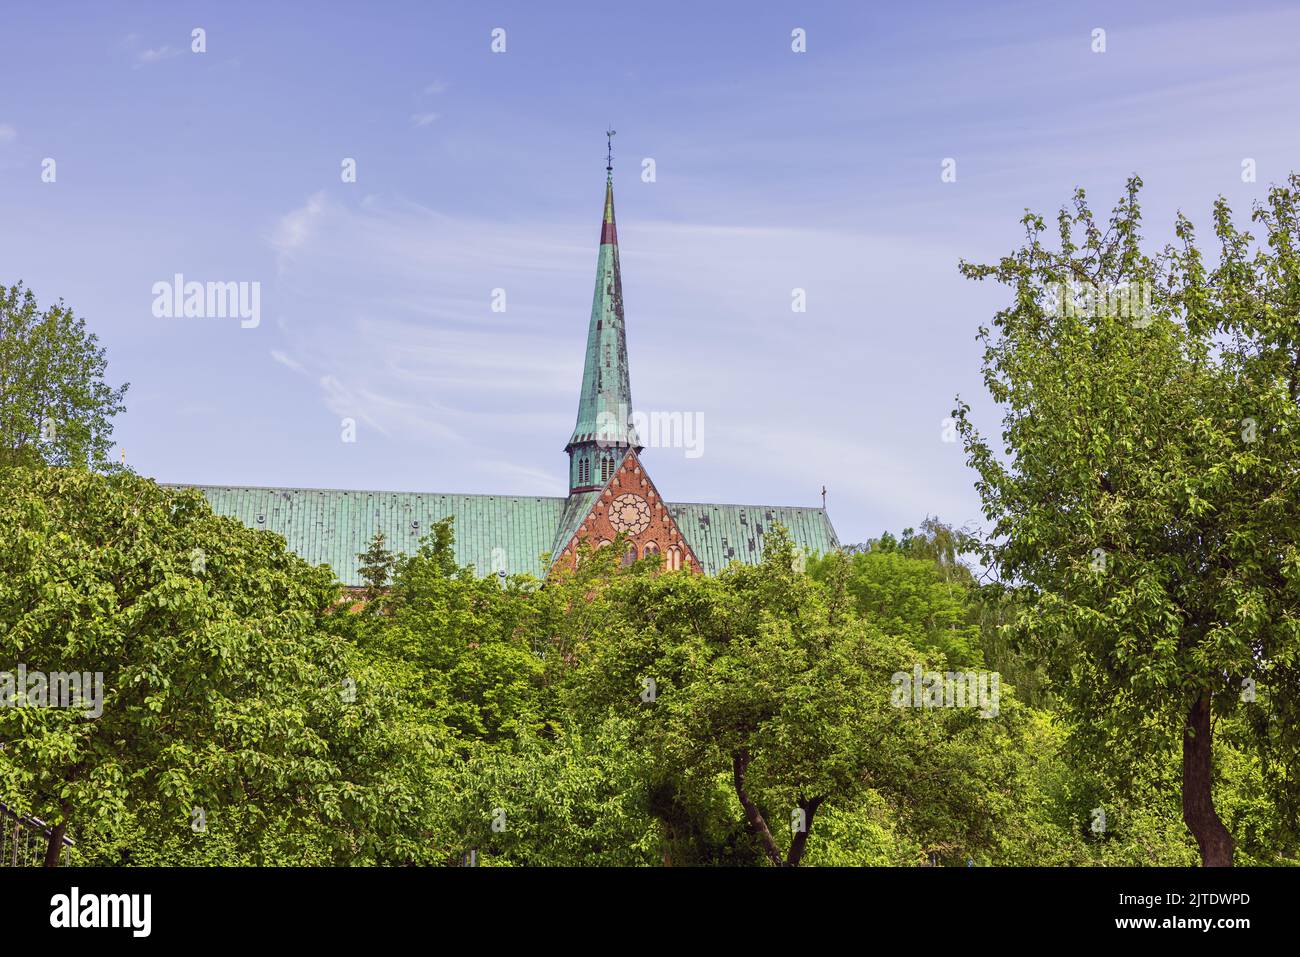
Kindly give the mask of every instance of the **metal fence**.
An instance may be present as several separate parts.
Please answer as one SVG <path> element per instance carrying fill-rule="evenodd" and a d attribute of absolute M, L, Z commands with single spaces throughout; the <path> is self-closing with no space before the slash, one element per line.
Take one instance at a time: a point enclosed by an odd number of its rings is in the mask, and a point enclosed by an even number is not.
<path fill-rule="evenodd" d="M 43 866 L 53 829 L 39 819 L 19 813 L 0 801 L 0 867 Z M 71 863 L 71 849 L 75 842 L 64 835 L 60 862 L 64 867 Z"/>

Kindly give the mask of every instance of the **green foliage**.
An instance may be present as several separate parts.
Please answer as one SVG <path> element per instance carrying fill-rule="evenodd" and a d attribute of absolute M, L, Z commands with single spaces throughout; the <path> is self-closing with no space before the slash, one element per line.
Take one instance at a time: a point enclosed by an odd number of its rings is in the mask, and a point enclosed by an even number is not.
<path fill-rule="evenodd" d="M 22 663 L 29 671 L 102 673 L 102 715 L 87 716 L 85 708 L 0 708 L 0 791 L 8 802 L 83 836 L 99 859 L 130 852 L 130 837 L 146 827 L 160 854 L 192 851 L 197 812 L 250 861 L 277 847 L 276 859 L 403 860 L 422 856 L 418 841 L 439 742 L 371 666 L 319 624 L 339 595 L 327 568 L 312 568 L 286 550 L 283 540 L 212 514 L 199 492 L 173 492 L 124 472 L 107 478 L 87 471 L 22 467 L 0 470 L 0 662 L 7 671 Z"/>
<path fill-rule="evenodd" d="M 944 568 L 927 558 L 916 558 L 895 547 L 848 554 L 832 553 L 810 561 L 808 571 L 815 580 L 825 582 L 843 575 L 845 592 L 851 597 L 854 612 L 891 636 L 901 638 L 914 648 L 943 655 L 950 666 L 982 666 L 979 623 L 974 619 L 969 572 L 946 574 Z"/>
<path fill-rule="evenodd" d="M 365 596 L 368 603 L 378 603 L 384 589 L 388 585 L 397 563 L 397 556 L 386 547 L 386 540 L 382 531 L 376 531 L 366 551 L 357 555 L 360 565 L 358 572 L 362 579 L 366 583 Z"/>
<path fill-rule="evenodd" d="M 33 293 L 20 284 L 0 288 L 0 466 L 39 463 L 107 468 L 112 429 L 111 418 L 122 409 L 126 385 L 113 389 L 104 382 L 106 359 L 95 335 L 61 302 L 41 312 Z"/>
<path fill-rule="evenodd" d="M 1212 808 L 1208 812 L 1210 714 L 1250 730 L 1271 797 L 1293 817 L 1300 793 L 1294 774 L 1300 659 L 1300 412 L 1300 247 L 1300 177 L 1274 189 L 1253 216 L 1267 234 L 1259 246 L 1235 226 L 1222 198 L 1213 207 L 1219 264 L 1208 266 L 1186 218 L 1175 223 L 1177 242 L 1152 259 L 1140 247 L 1139 179 L 1134 178 L 1105 228 L 1097 223 L 1082 191 L 1058 217 L 1059 250 L 1043 243 L 1044 220 L 1027 213 L 1023 247 L 992 265 L 962 265 L 972 279 L 993 278 L 1011 287 L 1015 300 L 982 332 L 985 384 L 1003 412 L 1000 450 L 978 433 L 963 403 L 955 411 L 991 526 L 985 560 L 1019 595 L 1018 631 L 1048 668 L 1082 755 L 1095 759 L 1122 788 L 1148 758 L 1167 758 L 1183 734 L 1206 745 L 1183 770 L 1190 825 L 1224 857 Z M 1073 282 L 1101 290 L 1146 289 L 1150 307 L 1135 313 L 1075 300 Z"/>
<path fill-rule="evenodd" d="M 70 826 L 78 863 L 147 865 L 360 864 L 459 864 L 473 853 L 482 866 L 998 865 L 1184 864 L 1196 859 L 1178 812 L 1177 783 L 1167 754 L 1130 771 L 1125 782 L 1075 764 L 1063 720 L 1022 704 L 1006 682 L 995 717 L 967 708 L 895 707 L 895 673 L 958 666 L 946 631 L 961 630 L 976 661 L 981 594 L 955 570 L 946 578 L 938 556 L 889 547 L 816 561 L 805 573 L 779 528 L 770 536 L 765 561 L 712 578 L 645 562 L 621 567 L 618 548 L 584 550 L 578 566 L 547 581 L 483 579 L 455 563 L 451 523 L 439 523 L 399 567 L 381 610 L 351 611 L 324 569 L 312 569 L 285 551 L 281 539 L 213 516 L 197 493 L 173 493 L 139 478 L 63 470 L 5 470 L 0 569 L 1 662 L 104 671 L 108 692 L 100 719 L 50 709 L 0 710 L 0 788 L 7 803 Z M 1222 813 L 1241 831 L 1245 860 L 1279 863 L 1273 843 L 1288 834 L 1284 814 L 1262 793 L 1263 765 L 1246 747 L 1251 729 L 1236 725 L 1220 735 Z M 195 807 L 206 811 L 203 833 L 190 829 Z M 1090 827 L 1098 806 L 1107 814 L 1104 832 Z"/>
<path fill-rule="evenodd" d="M 934 517 L 927 517 L 919 531 L 907 527 L 898 538 L 887 531 L 877 538 L 845 549 L 843 555 L 833 554 L 811 560 L 807 568 L 813 577 L 829 585 L 835 578 L 844 578 L 844 590 L 853 596 L 857 615 L 876 622 L 922 651 L 942 653 L 952 666 L 987 667 L 1016 688 L 1019 699 L 1034 707 L 1050 707 L 1046 675 L 1029 650 L 1021 646 L 1011 625 L 1019 614 L 1018 594 L 995 583 L 981 586 L 961 556 L 978 551 L 980 543 L 971 533 L 951 527 Z"/>
<path fill-rule="evenodd" d="M 626 733 L 615 718 L 588 731 L 567 730 L 551 741 L 525 733 L 505 747 L 476 746 L 461 770 L 453 820 L 461 855 L 476 849 L 484 866 L 629 866 L 658 864 L 662 846 L 660 831 L 650 813 L 642 783 L 649 772 L 646 754 L 626 748 Z"/>
<path fill-rule="evenodd" d="M 378 659 L 409 665 L 412 682 L 408 690 L 432 718 L 464 738 L 488 741 L 509 741 L 519 733 L 539 730 L 547 719 L 542 680 L 544 665 L 526 625 L 537 613 L 528 602 L 532 589 L 526 578 L 500 584 L 495 577 L 479 578 L 472 569 L 455 564 L 451 523 L 447 520 L 435 524 L 414 555 L 400 559 L 384 616 L 370 617 L 358 630 L 357 639 L 364 651 Z"/>
<path fill-rule="evenodd" d="M 694 857 L 715 861 L 721 854 L 708 842 L 718 779 L 731 779 L 732 822 L 741 821 L 751 843 L 772 863 L 797 863 L 822 806 L 849 807 L 876 791 L 926 843 L 949 854 L 986 845 L 991 839 L 990 798 L 999 786 L 1001 749 L 988 743 L 1003 733 L 1002 726 L 965 712 L 894 707 L 891 676 L 924 660 L 913 646 L 848 612 L 844 596 L 830 595 L 813 579 L 795 570 L 794 548 L 779 528 L 768 539 L 764 561 L 758 567 L 734 566 L 716 579 L 686 574 L 620 576 L 594 598 L 605 626 L 601 640 L 577 644 L 563 680 L 566 710 L 585 721 L 610 714 L 630 722 L 629 747 L 650 752 L 660 775 L 649 785 L 664 806 L 676 811 L 675 830 L 695 835 Z M 798 813 L 808 826 L 802 839 L 794 828 Z M 693 820 L 692 806 L 699 804 L 701 821 Z"/>

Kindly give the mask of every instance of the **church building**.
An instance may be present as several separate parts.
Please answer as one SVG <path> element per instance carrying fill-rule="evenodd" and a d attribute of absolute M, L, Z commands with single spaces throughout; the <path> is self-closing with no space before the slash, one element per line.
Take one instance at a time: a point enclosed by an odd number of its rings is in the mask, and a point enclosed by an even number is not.
<path fill-rule="evenodd" d="M 557 563 L 573 563 L 580 541 L 603 547 L 623 532 L 628 543 L 624 561 L 660 554 L 667 570 L 691 569 L 714 575 L 733 561 L 756 563 L 761 559 L 764 539 L 776 523 L 782 524 L 805 555 L 823 554 L 839 545 L 825 508 L 670 502 L 663 498 L 642 461 L 643 446 L 634 427 L 613 191 L 612 165 L 608 167 L 594 292 L 576 422 L 564 450 L 569 460 L 567 495 L 538 497 L 483 494 L 199 486 L 217 513 L 236 517 L 250 527 L 282 534 L 291 549 L 312 564 L 327 563 L 344 586 L 359 587 L 358 559 L 377 530 L 383 532 L 391 551 L 411 553 L 437 520 L 452 517 L 457 562 L 473 565 L 480 574 L 527 573 L 543 579 Z"/>

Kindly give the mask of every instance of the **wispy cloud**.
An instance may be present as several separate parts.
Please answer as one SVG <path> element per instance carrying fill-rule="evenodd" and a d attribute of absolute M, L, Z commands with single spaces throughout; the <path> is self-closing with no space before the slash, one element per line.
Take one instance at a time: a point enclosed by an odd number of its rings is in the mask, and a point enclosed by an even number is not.
<path fill-rule="evenodd" d="M 181 50 L 170 45 L 165 45 L 155 48 L 148 48 L 136 54 L 136 67 L 154 64 L 180 55 Z"/>
<path fill-rule="evenodd" d="M 398 443 L 440 450 L 457 447 L 456 460 L 472 464 L 501 459 L 501 448 L 517 445 L 523 436 L 560 436 L 570 424 L 559 410 L 570 406 L 581 374 L 582 289 L 589 289 L 589 250 L 547 240 L 548 228 L 457 219 L 415 205 L 371 200 L 349 205 L 316 194 L 281 218 L 267 238 L 283 264 L 275 295 L 286 316 L 283 326 L 285 346 L 272 352 L 272 359 L 317 379 L 322 403 L 336 416 L 349 416 Z M 508 472 L 513 483 L 525 491 L 555 493 L 555 475 L 521 462 Z M 506 312 L 492 312 L 492 292 L 506 290 Z M 572 300 L 568 308 L 554 304 L 554 290 L 567 286 Z M 552 330 L 567 326 L 573 337 L 556 337 Z"/>
<path fill-rule="evenodd" d="M 273 360 L 297 373 L 303 374 L 307 373 L 305 367 L 295 359 L 280 350 L 271 350 L 270 354 Z"/>
<path fill-rule="evenodd" d="M 349 382 L 332 375 L 325 375 L 319 379 L 327 408 L 341 419 L 351 418 L 374 429 L 386 437 L 391 437 L 396 430 L 404 440 L 427 445 L 445 445 L 462 440 L 461 436 L 448 424 L 430 413 L 429 405 L 418 401 L 383 393 L 371 386 L 358 382 L 354 375 Z"/>
<path fill-rule="evenodd" d="M 433 112 L 420 113 L 412 114 L 411 119 L 412 126 L 416 128 L 426 127 L 432 124 L 440 118 L 440 114 Z"/>
<path fill-rule="evenodd" d="M 324 192 L 319 192 L 309 197 L 305 204 L 282 217 L 277 224 L 270 243 L 280 256 L 282 260 L 309 241 L 316 225 L 324 214 L 326 201 Z"/>

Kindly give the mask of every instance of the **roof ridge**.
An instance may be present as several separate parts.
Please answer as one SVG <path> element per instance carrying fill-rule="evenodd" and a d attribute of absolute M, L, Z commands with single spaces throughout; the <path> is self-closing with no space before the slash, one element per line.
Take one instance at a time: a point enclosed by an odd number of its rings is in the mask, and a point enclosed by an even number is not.
<path fill-rule="evenodd" d="M 777 505 L 763 504 L 709 502 L 686 502 L 677 501 L 667 503 L 674 506 L 701 506 L 714 507 L 764 509 L 779 509 L 821 513 L 825 515 L 826 509 L 816 506 Z"/>
<path fill-rule="evenodd" d="M 171 488 L 220 489 L 234 489 L 287 492 L 341 492 L 355 494 L 411 495 L 472 498 L 528 499 L 552 501 L 566 501 L 571 497 L 566 495 L 539 495 L 496 493 L 474 493 L 381 489 L 358 489 L 300 486 L 264 486 L 224 483 L 199 484 L 180 482 L 159 482 L 159 486 Z M 818 506 L 780 505 L 749 503 L 721 502 L 671 501 L 665 499 L 666 505 L 760 509 L 782 509 L 827 514 L 827 510 Z M 601 486 L 602 491 L 608 481 Z"/>
<path fill-rule="evenodd" d="M 474 498 L 526 499 L 564 501 L 568 496 L 494 493 L 463 493 L 383 489 L 363 489 L 329 488 L 302 486 L 263 486 L 225 483 L 214 483 L 200 484 L 180 482 L 158 482 L 159 486 L 171 488 L 218 489 L 233 489 L 281 492 L 337 492 L 357 494 L 408 495 L 433 495 L 445 497 Z"/>

